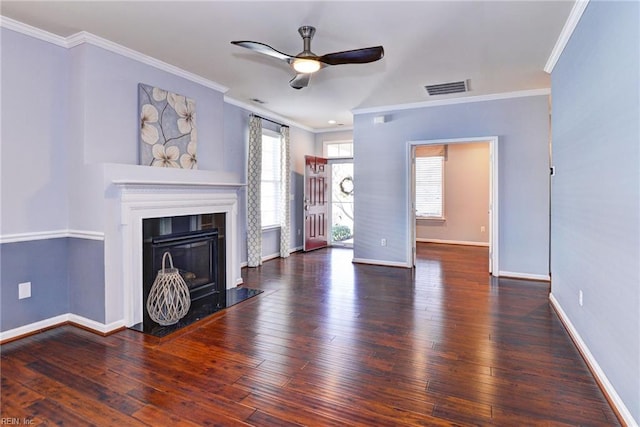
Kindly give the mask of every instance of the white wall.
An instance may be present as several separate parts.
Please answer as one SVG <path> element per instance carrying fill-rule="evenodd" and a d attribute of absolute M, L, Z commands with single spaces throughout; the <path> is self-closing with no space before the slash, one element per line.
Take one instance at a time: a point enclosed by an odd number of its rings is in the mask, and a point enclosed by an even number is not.
<path fill-rule="evenodd" d="M 446 221 L 428 220 L 417 219 L 416 224 L 416 240 L 431 240 L 451 242 L 488 244 L 490 231 L 489 227 L 490 175 L 490 158 L 489 143 L 448 144 L 445 165 L 444 193 L 445 213 Z M 485 231 L 480 231 L 483 226 Z"/>

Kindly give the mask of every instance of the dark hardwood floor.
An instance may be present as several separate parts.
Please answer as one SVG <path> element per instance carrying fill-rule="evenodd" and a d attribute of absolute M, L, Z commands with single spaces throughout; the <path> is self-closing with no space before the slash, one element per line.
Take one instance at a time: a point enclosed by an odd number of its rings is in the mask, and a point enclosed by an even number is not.
<path fill-rule="evenodd" d="M 127 329 L 105 338 L 69 325 L 1 345 L 1 416 L 37 424 L 120 426 L 157 426 L 250 425 L 273 426 L 315 425 L 322 426 L 390 426 L 413 425 L 440 426 L 492 425 L 513 426 L 620 425 L 548 301 L 548 283 L 491 278 L 487 273 L 487 248 L 419 244 L 419 264 L 415 270 L 352 264 L 349 249 L 325 249 L 266 262 L 260 269 L 244 269 L 245 286 L 262 289 L 266 292 L 161 339 Z"/>

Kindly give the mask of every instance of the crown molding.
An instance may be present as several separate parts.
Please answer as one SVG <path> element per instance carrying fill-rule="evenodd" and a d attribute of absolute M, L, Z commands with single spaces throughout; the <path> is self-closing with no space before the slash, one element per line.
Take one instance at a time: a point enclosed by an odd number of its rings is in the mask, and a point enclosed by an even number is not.
<path fill-rule="evenodd" d="M 550 74 L 553 70 L 576 27 L 590 0 L 577 0 L 573 7 L 550 55 L 544 68 L 544 71 Z"/>
<path fill-rule="evenodd" d="M 247 103 L 225 95 L 224 98 L 224 102 L 239 107 L 266 118 L 286 125 L 295 127 L 314 133 L 318 132 L 318 130 L 296 122 L 283 116 L 276 114 L 269 110 L 252 105 Z"/>
<path fill-rule="evenodd" d="M 466 97 L 460 98 L 451 98 L 442 100 L 418 102 L 412 103 L 382 106 L 367 108 L 362 108 L 351 110 L 354 115 L 374 113 L 379 113 L 403 110 L 432 107 L 450 105 L 489 101 L 534 96 L 547 96 L 551 94 L 550 88 L 536 89 L 501 93 Z"/>
<path fill-rule="evenodd" d="M 150 66 L 185 79 L 209 88 L 223 93 L 227 92 L 228 88 L 203 77 L 157 59 L 85 31 L 78 32 L 67 37 L 59 36 L 4 16 L 0 16 L 0 26 L 38 39 L 59 46 L 69 49 L 76 47 L 83 44 L 87 44 L 98 47 Z"/>
<path fill-rule="evenodd" d="M 0 16 L 0 27 L 15 31 L 28 36 L 62 47 L 67 47 L 67 43 L 66 38 L 26 24 L 4 16 Z"/>
<path fill-rule="evenodd" d="M 286 125 L 296 127 L 316 134 L 323 133 L 345 131 L 353 130 L 353 126 L 342 126 L 323 129 L 313 128 L 296 122 L 283 116 L 276 114 L 269 110 L 247 103 L 225 95 L 223 100 L 227 103 L 242 108 L 251 112 L 269 119 Z"/>

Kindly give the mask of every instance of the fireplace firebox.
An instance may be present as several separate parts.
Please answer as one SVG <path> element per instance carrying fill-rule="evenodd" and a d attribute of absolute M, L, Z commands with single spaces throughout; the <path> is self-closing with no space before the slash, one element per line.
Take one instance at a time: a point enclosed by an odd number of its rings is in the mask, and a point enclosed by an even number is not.
<path fill-rule="evenodd" d="M 170 252 L 174 267 L 178 269 L 190 292 L 191 306 L 187 314 L 175 327 L 181 327 L 226 307 L 225 264 L 224 223 L 225 219 L 224 214 L 206 214 L 159 218 L 143 219 L 143 323 L 134 328 L 157 335 L 162 335 L 162 331 L 171 332 L 174 326 L 162 326 L 152 320 L 146 309 L 146 302 L 157 273 L 162 267 L 163 253 Z"/>

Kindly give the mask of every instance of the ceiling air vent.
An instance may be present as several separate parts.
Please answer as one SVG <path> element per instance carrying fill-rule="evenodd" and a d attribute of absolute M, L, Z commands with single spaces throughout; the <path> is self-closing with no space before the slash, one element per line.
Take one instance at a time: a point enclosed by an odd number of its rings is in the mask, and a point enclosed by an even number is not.
<path fill-rule="evenodd" d="M 430 96 L 441 95 L 456 93 L 467 92 L 469 89 L 468 80 L 461 81 L 453 82 L 438 84 L 430 85 L 426 85 L 425 88 Z"/>

